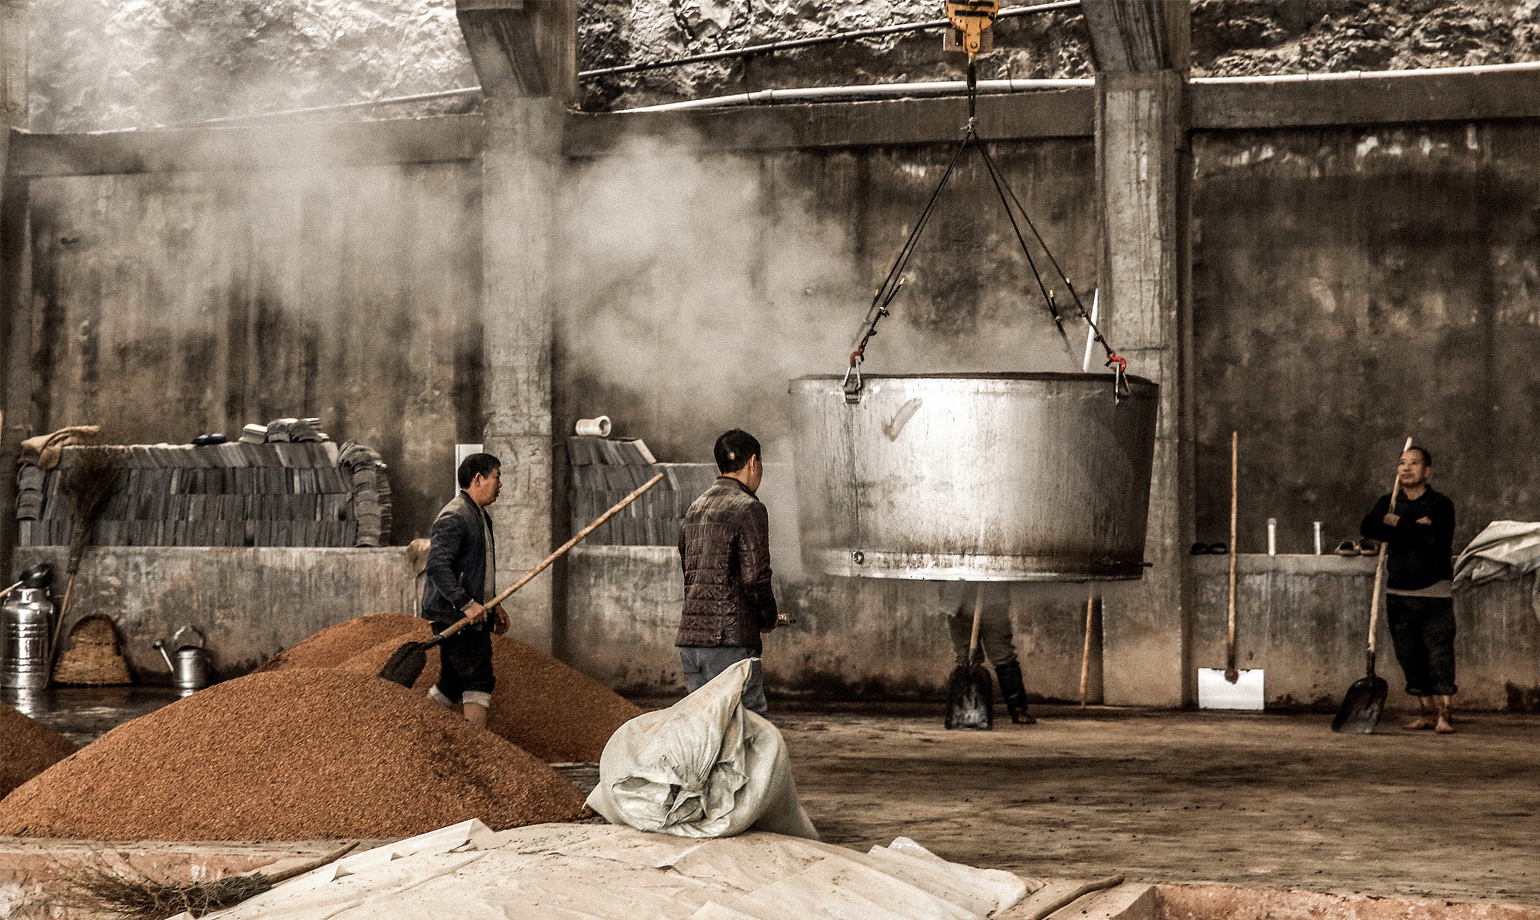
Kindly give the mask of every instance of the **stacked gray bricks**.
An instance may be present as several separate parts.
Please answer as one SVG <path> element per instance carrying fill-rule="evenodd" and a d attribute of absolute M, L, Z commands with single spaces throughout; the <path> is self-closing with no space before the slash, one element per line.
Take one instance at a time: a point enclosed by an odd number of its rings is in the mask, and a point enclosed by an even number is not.
<path fill-rule="evenodd" d="M 677 545 L 680 525 L 687 507 L 717 478 L 714 464 L 658 463 L 641 440 L 569 436 L 567 440 L 571 476 L 569 493 L 572 533 L 576 533 L 661 471 L 666 478 L 589 536 L 585 542 L 592 545 Z"/>
<path fill-rule="evenodd" d="M 125 452 L 115 488 L 95 519 L 91 543 L 100 546 L 177 546 L 334 547 L 377 546 L 389 543 L 389 488 L 384 465 L 373 450 L 351 443 L 342 446 L 310 436 L 303 440 L 242 441 L 208 445 L 131 445 Z M 18 543 L 23 546 L 65 545 L 70 542 L 73 503 L 60 487 L 77 460 L 79 448 L 65 448 L 57 468 L 44 472 L 25 459 L 18 472 Z"/>

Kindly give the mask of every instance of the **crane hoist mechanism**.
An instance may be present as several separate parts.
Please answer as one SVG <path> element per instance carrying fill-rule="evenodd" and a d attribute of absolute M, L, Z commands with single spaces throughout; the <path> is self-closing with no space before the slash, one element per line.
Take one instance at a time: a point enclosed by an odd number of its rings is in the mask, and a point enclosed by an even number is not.
<path fill-rule="evenodd" d="M 1000 6 L 997 0 L 949 0 L 945 4 L 946 19 L 954 26 L 945 33 L 943 48 L 949 51 L 963 51 L 967 53 L 971 64 L 974 56 L 983 51 L 989 51 L 992 47 L 992 28 Z"/>
<path fill-rule="evenodd" d="M 868 345 L 882 319 L 892 314 L 889 307 L 906 281 L 903 272 L 963 155 L 971 146 L 979 152 L 1031 272 L 1044 305 L 1060 337 L 1073 356 L 1054 284 L 1062 283 L 1077 314 L 1088 325 L 1090 339 L 1103 348 L 1106 366 L 1113 371 L 1113 391 L 1115 401 L 1129 395 L 1126 359 L 1116 353 L 1102 333 L 1092 315 L 1001 172 L 977 131 L 976 102 L 977 98 L 976 55 L 990 49 L 993 25 L 999 10 L 998 0 L 945 0 L 945 14 L 951 27 L 946 30 L 944 50 L 966 51 L 968 118 L 961 141 L 889 272 L 877 291 L 849 358 L 842 384 L 847 404 L 860 403 L 864 389 L 860 367 Z M 1036 257 L 1026 236 L 1029 232 L 1038 250 Z M 1052 276 L 1045 281 L 1044 271 L 1051 268 Z"/>

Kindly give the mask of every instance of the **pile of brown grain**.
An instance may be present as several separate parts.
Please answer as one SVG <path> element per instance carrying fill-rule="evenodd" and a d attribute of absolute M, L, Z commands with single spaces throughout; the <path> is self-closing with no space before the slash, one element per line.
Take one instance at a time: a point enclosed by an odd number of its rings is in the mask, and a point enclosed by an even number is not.
<path fill-rule="evenodd" d="M 19 712 L 4 703 L 0 703 L 0 798 L 4 798 L 14 789 L 75 752 L 75 745 L 51 729 Z"/>
<path fill-rule="evenodd" d="M 496 829 L 574 819 L 583 808 L 575 788 L 551 768 L 494 734 L 477 730 L 419 694 L 372 676 L 327 669 L 290 669 L 224 682 L 122 726 L 26 783 L 0 803 L 0 835 L 120 840 L 129 839 L 185 840 L 376 838 L 410 836 L 475 817 Z"/>
<path fill-rule="evenodd" d="M 487 727 L 537 757 L 552 763 L 598 761 L 607 740 L 620 725 L 642 713 L 638 707 L 557 659 L 523 642 L 493 635 L 494 672 L 497 680 Z M 401 614 L 380 612 L 322 631 L 267 664 L 275 669 L 294 666 L 281 659 L 298 652 L 300 660 L 321 662 L 310 650 L 323 649 L 332 660 L 323 665 L 361 673 L 376 674 L 401 643 L 429 638 L 432 630 L 426 620 Z M 430 650 L 427 666 L 414 688 L 424 693 L 438 679 L 439 655 Z M 387 629 L 395 629 L 395 634 L 380 638 Z"/>
<path fill-rule="evenodd" d="M 256 669 L 260 672 L 293 668 L 335 667 L 362 651 L 381 643 L 401 636 L 419 622 L 417 618 L 395 613 L 377 613 L 356 618 L 322 630 L 290 648 L 283 651 Z"/>

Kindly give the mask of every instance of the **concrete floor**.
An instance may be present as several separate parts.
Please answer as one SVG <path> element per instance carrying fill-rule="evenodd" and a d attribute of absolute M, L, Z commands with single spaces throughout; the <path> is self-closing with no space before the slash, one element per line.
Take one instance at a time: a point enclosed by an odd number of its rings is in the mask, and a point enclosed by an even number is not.
<path fill-rule="evenodd" d="M 1327 715 L 1253 715 L 1043 707 L 1036 726 L 1014 726 L 998 717 L 992 732 L 947 732 L 941 705 L 860 710 L 782 710 L 771 715 L 788 737 L 798 789 L 815 824 L 829 842 L 863 848 L 907 835 L 949 859 L 1037 876 L 1094 877 L 1118 871 L 1151 882 L 1205 883 L 1540 905 L 1540 715 L 1485 714 L 1460 718 L 1458 735 L 1399 731 L 1400 716 L 1387 716 L 1375 736 L 1334 736 Z"/>
<path fill-rule="evenodd" d="M 178 699 L 179 695 L 170 687 L 121 686 L 117 687 L 58 687 L 40 691 L 20 691 L 12 689 L 0 689 L 0 700 L 58 732 L 78 746 L 83 746 L 120 724 L 158 709 Z"/>
<path fill-rule="evenodd" d="M 1247 715 L 1101 708 L 1033 707 L 1041 719 L 1036 726 L 1011 726 L 1000 713 L 992 732 L 946 732 L 942 704 L 812 705 L 776 701 L 771 716 L 787 737 L 800 796 L 825 841 L 862 848 L 907 835 L 949 859 L 1041 877 L 1092 878 L 1119 871 L 1148 882 L 1203 884 L 1540 905 L 1540 715 L 1482 714 L 1460 717 L 1456 736 L 1400 731 L 1401 715 L 1386 715 L 1376 736 L 1338 736 L 1329 731 L 1330 715 Z M 55 690 L 32 714 L 79 743 L 176 699 L 168 688 Z M 593 768 L 573 764 L 562 771 L 582 787 L 592 786 Z"/>

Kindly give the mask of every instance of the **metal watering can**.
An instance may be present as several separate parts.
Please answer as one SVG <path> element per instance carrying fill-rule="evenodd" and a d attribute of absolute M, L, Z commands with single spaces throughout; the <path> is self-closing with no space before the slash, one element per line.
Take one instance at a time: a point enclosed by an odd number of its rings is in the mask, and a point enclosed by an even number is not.
<path fill-rule="evenodd" d="M 205 638 L 194 626 L 184 626 L 174 634 L 171 644 L 176 646 L 174 658 L 168 653 L 165 640 L 156 640 L 154 646 L 166 661 L 171 672 L 173 685 L 180 695 L 185 697 L 208 686 L 209 661 Z M 196 644 L 182 641 L 182 635 L 190 632 L 196 639 Z"/>

